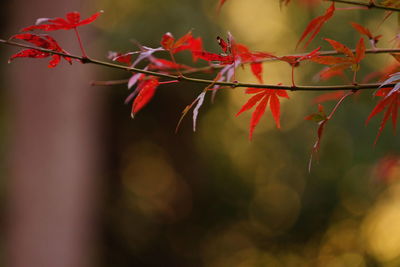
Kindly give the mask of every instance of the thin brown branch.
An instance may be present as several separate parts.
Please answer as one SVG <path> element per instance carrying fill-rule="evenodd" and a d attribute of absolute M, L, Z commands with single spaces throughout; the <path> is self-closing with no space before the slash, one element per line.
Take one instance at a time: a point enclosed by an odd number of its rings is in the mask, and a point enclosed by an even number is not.
<path fill-rule="evenodd" d="M 119 80 L 103 81 L 93 81 L 92 80 L 91 85 L 98 86 L 107 86 L 116 85 L 125 84 L 129 82 L 129 80 L 127 79 L 123 79 Z"/>
<path fill-rule="evenodd" d="M 368 3 L 364 2 L 353 1 L 347 0 L 326 0 L 328 1 L 335 2 L 339 3 L 352 5 L 363 6 L 369 9 L 380 9 L 388 11 L 400 12 L 400 8 L 398 8 L 386 6 L 376 4 L 374 1 L 369 1 Z"/>
<path fill-rule="evenodd" d="M 18 43 L 13 41 L 0 39 L 0 43 L 24 48 L 33 49 L 47 53 L 54 54 L 79 60 L 85 64 L 89 63 L 130 72 L 142 73 L 144 74 L 168 79 L 202 84 L 213 84 L 229 88 L 244 87 L 277 89 L 279 90 L 302 91 L 324 91 L 347 90 L 377 89 L 381 84 L 379 83 L 357 84 L 343 85 L 321 86 L 295 86 L 275 85 L 234 82 L 216 82 L 212 80 L 193 78 L 184 76 L 167 74 L 135 68 L 89 58 L 64 53 L 24 44 Z M 392 49 L 379 50 L 388 53 L 394 52 L 395 51 Z M 330 55 L 333 51 L 326 51 L 325 55 Z M 382 87 L 391 87 L 395 84 L 388 84 Z M 400 50 L 396 50 L 398 53 Z M 375 54 L 378 51 L 374 51 Z"/>
<path fill-rule="evenodd" d="M 184 74 L 189 74 L 203 72 L 209 72 L 213 70 L 222 68 L 225 66 L 221 65 L 210 65 L 205 67 L 195 68 L 191 69 L 182 71 L 181 73 Z M 396 53 L 400 53 L 400 48 L 384 48 L 380 49 L 376 48 L 377 49 L 366 49 L 365 53 L 368 54 L 381 54 Z M 319 54 L 321 56 L 340 55 L 344 54 L 335 50 L 328 50 L 326 51 L 320 51 Z M 257 60 L 254 62 L 272 62 L 279 61 L 279 56 L 277 57 L 269 58 Z M 285 55 L 285 57 L 301 57 L 309 54 L 309 52 L 304 52 L 306 53 L 301 53 Z M 356 49 L 351 49 L 352 53 L 356 53 Z"/>
<path fill-rule="evenodd" d="M 327 117 L 327 120 L 330 120 L 338 108 L 341 104 L 348 96 L 352 95 L 357 91 L 352 91 L 348 92 L 339 99 L 339 100 L 334 107 L 331 112 Z"/>

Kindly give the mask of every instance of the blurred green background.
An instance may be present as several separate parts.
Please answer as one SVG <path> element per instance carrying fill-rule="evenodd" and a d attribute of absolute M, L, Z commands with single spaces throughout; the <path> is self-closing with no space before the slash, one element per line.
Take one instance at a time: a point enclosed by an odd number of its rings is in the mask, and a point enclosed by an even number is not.
<path fill-rule="evenodd" d="M 200 84 L 183 84 L 161 85 L 153 100 L 132 120 L 130 116 L 130 106 L 122 104 L 128 93 L 126 85 L 96 88 L 104 95 L 101 128 L 103 136 L 100 152 L 104 157 L 103 173 L 96 178 L 101 185 L 96 224 L 98 230 L 94 247 L 95 266 L 222 266 L 400 266 L 400 192 L 399 137 L 393 135 L 388 124 L 375 148 L 373 143 L 381 118 L 375 118 L 365 127 L 365 120 L 376 103 L 371 90 L 346 100 L 326 127 L 318 160 L 314 163 L 310 174 L 307 169 L 310 152 L 316 137 L 316 125 L 303 118 L 317 109 L 311 100 L 320 93 L 308 92 L 289 92 L 290 99 L 282 101 L 281 130 L 276 129 L 270 111 L 266 112 L 257 128 L 252 143 L 247 139 L 251 112 L 234 117 L 248 97 L 242 88 L 219 91 L 213 104 L 208 96 L 200 110 L 196 134 L 192 132 L 191 112 L 184 120 L 178 133 L 173 133 L 182 110 L 196 98 L 203 88 Z M 208 51 L 219 51 L 215 38 L 231 32 L 238 42 L 248 45 L 251 50 L 272 52 L 281 55 L 294 53 L 297 41 L 309 20 L 325 12 L 328 2 L 311 9 L 294 1 L 287 7 L 280 8 L 277 0 L 228 0 L 219 16 L 215 15 L 217 0 L 101 0 L 83 2 L 80 11 L 84 17 L 100 9 L 106 11 L 92 26 L 91 42 L 86 45 L 91 57 L 106 60 L 108 50 L 125 52 L 138 50 L 130 40 L 134 39 L 147 46 L 158 47 L 162 35 L 168 31 L 178 38 L 193 28 L 194 37 L 201 36 Z M 384 15 L 383 11 L 341 10 L 323 28 L 308 50 L 321 46 L 326 50 L 331 49 L 321 37 L 332 38 L 353 48 L 360 36 L 350 27 L 350 20 L 359 23 L 384 36 L 378 46 L 391 47 L 397 24 L 396 17 L 392 16 L 378 29 Z M 2 90 L 0 122 L 0 167 L 7 163 L 8 117 L 10 107 Z M 290 84 L 290 67 L 285 63 L 264 63 L 265 82 Z M 389 56 L 371 55 L 363 62 L 359 77 L 381 69 L 393 60 Z M 295 71 L 297 84 L 311 85 L 313 76 L 322 66 L 307 62 Z M 83 67 L 97 69 L 97 80 L 127 79 L 128 73 L 88 65 Z M 1 36 L 6 37 L 25 25 L 7 25 L 7 18 L 13 14 L 2 14 L 2 23 L 8 27 Z M 246 67 L 238 72 L 238 81 L 257 82 Z M 1 49 L 1 71 L 5 70 L 9 50 Z M 185 52 L 176 56 L 179 62 L 191 64 L 190 54 Z M 5 199 L 8 193 L 3 179 L 1 199 Z M 324 84 L 342 83 L 341 79 L 334 79 Z M 3 75 L 0 83 L 5 84 L 8 78 Z M 324 104 L 329 111 L 335 103 Z M 43 15 L 30 14 L 34 19 Z M 8 171 L 2 167 L 5 178 Z M 51 17 L 63 14 L 46 14 Z M 2 11 L 7 10 L 7 0 Z M 199 61 L 198 66 L 207 64 Z"/>

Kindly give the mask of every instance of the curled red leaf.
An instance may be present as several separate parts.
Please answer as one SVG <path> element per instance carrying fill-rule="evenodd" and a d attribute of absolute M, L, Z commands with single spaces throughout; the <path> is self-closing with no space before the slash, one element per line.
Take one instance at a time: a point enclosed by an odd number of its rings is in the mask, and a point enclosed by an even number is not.
<path fill-rule="evenodd" d="M 140 82 L 138 86 L 139 92 L 137 96 L 134 101 L 133 100 L 131 115 L 133 119 L 134 115 L 138 112 L 146 105 L 150 102 L 154 95 L 157 87 L 158 87 L 159 83 L 158 79 L 154 77 L 147 79 Z"/>
<path fill-rule="evenodd" d="M 379 40 L 382 36 L 383 35 L 379 35 L 373 36 L 369 29 L 364 27 L 361 25 L 354 22 L 351 22 L 352 27 L 361 34 L 367 36 L 370 41 L 373 48 L 375 48 Z"/>

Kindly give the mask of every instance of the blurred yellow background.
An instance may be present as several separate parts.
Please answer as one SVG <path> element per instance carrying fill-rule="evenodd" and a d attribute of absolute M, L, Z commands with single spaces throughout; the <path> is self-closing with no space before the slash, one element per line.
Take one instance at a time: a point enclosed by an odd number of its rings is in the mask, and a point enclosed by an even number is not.
<path fill-rule="evenodd" d="M 192 132 L 190 112 L 184 120 L 178 133 L 173 133 L 182 111 L 203 89 L 201 84 L 185 84 L 161 85 L 153 101 L 131 120 L 130 106 L 122 104 L 128 93 L 126 85 L 96 88 L 104 97 L 100 129 L 105 133 L 99 151 L 104 158 L 103 171 L 96 179 L 100 186 L 97 206 L 99 215 L 95 223 L 98 231 L 94 247 L 96 266 L 190 266 L 229 267 L 266 266 L 270 267 L 305 266 L 339 267 L 344 266 L 400 266 L 400 231 L 398 225 L 400 218 L 400 184 L 399 137 L 392 135 L 388 125 L 377 144 L 372 146 L 380 121 L 376 117 L 366 128 L 365 120 L 376 103 L 371 90 L 346 100 L 326 127 L 319 156 L 308 174 L 307 164 L 316 136 L 316 124 L 304 120 L 305 116 L 317 110 L 311 99 L 322 93 L 308 92 L 289 92 L 290 98 L 281 102 L 281 129 L 277 129 L 268 109 L 255 131 L 253 141 L 247 140 L 251 111 L 235 118 L 236 113 L 249 97 L 242 88 L 218 91 L 214 104 L 208 96 L 199 112 L 197 132 Z M 280 55 L 297 53 L 294 47 L 310 19 L 322 14 L 329 4 L 324 2 L 312 9 L 293 0 L 290 5 L 280 8 L 278 0 L 228 0 L 222 9 L 220 16 L 216 15 L 217 0 L 101 0 L 82 2 L 80 12 L 85 16 L 102 9 L 105 13 L 94 23 L 87 49 L 92 57 L 105 60 L 108 51 L 137 51 L 132 39 L 151 47 L 158 47 L 163 33 L 170 32 L 178 38 L 193 28 L 193 35 L 202 37 L 206 51 L 219 52 L 215 38 L 231 32 L 238 42 L 246 45 L 253 51 L 265 51 Z M 350 25 L 350 20 L 359 23 L 384 36 L 378 47 L 390 47 L 397 28 L 396 16 L 392 16 L 379 27 L 385 13 L 377 10 L 338 10 L 333 19 L 326 23 L 307 51 L 320 47 L 324 50 L 331 49 L 322 38 L 332 38 L 353 48 L 360 37 Z M 284 62 L 263 63 L 265 83 L 291 84 L 290 66 Z M 322 67 L 312 63 L 305 63 L 295 70 L 296 84 L 313 86 L 313 77 Z M 362 64 L 359 77 L 381 69 L 392 60 L 386 55 L 370 55 Z M 129 78 L 126 73 L 88 65 L 84 68 L 96 68 L 98 81 Z M 238 70 L 237 79 L 244 82 L 257 82 L 246 65 Z M 10 122 L 4 118 L 12 107 L 4 107 L 0 122 L 3 129 Z M 189 52 L 176 55 L 179 62 L 191 64 Z M 7 53 L 2 53 L 2 72 L 6 67 Z M 337 78 L 321 84 L 338 84 L 343 82 Z M 330 102 L 324 105 L 329 111 L 335 103 Z M 196 66 L 205 66 L 207 62 L 199 61 Z M 8 152 L 2 150 L 2 159 L 6 158 Z M 198 77 L 214 78 L 209 73 Z M 81 33 L 85 40 L 85 28 Z M 8 140 L 6 135 L 1 142 Z"/>

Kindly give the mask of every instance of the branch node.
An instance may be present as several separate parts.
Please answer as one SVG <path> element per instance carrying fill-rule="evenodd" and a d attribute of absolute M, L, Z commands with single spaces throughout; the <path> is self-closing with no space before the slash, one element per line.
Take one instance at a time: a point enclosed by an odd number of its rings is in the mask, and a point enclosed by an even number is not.
<path fill-rule="evenodd" d="M 232 83 L 231 87 L 233 88 L 233 89 L 237 87 L 239 83 L 237 80 L 234 80 Z"/>
<path fill-rule="evenodd" d="M 376 5 L 375 0 L 370 0 L 368 4 L 368 9 L 375 8 L 377 7 L 377 3 Z"/>
<path fill-rule="evenodd" d="M 374 8 L 376 6 L 373 1 L 370 1 L 368 4 L 367 8 L 370 9 Z"/>
<path fill-rule="evenodd" d="M 92 59 L 90 59 L 87 57 L 82 57 L 80 60 L 82 64 L 85 64 L 93 62 L 90 60 Z"/>

